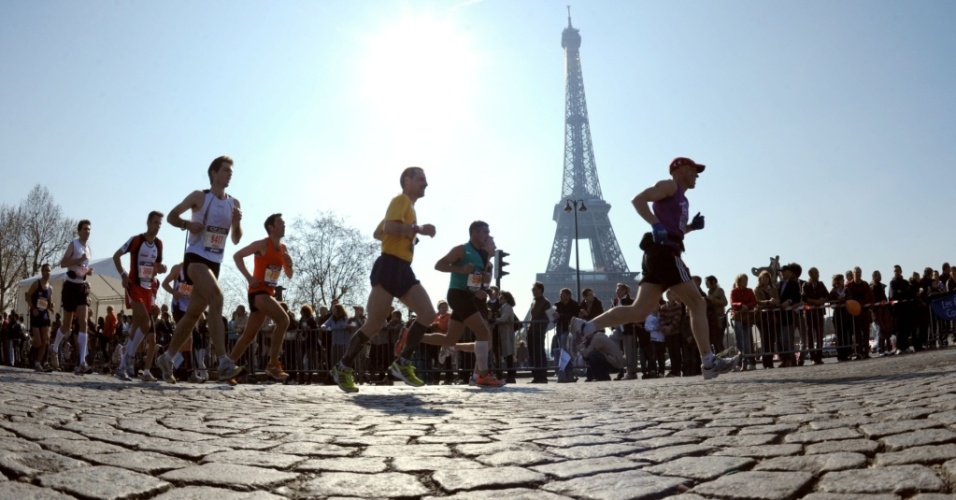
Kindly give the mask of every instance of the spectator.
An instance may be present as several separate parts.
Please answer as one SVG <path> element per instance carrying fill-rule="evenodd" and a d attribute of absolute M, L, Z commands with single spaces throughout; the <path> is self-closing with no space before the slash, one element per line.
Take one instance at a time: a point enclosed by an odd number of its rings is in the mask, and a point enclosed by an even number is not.
<path fill-rule="evenodd" d="M 869 284 L 862 277 L 862 272 L 860 267 L 855 267 L 852 271 L 852 275 L 853 279 L 846 284 L 846 298 L 855 300 L 861 305 L 862 311 L 858 316 L 852 318 L 851 324 L 852 324 L 854 348 L 855 354 L 857 359 L 869 359 L 869 345 L 870 317 L 871 305 L 874 300 L 872 291 Z"/>
<path fill-rule="evenodd" d="M 610 372 L 622 369 L 624 365 L 623 353 L 618 345 L 607 337 L 602 329 L 585 336 L 581 351 L 588 365 L 587 376 L 587 381 L 611 381 Z"/>
<path fill-rule="evenodd" d="M 659 313 L 660 329 L 664 335 L 664 341 L 670 361 L 670 370 L 666 372 L 666 377 L 680 377 L 684 366 L 682 346 L 681 320 L 684 313 L 684 305 L 678 301 L 675 294 L 666 292 L 667 302 L 660 307 Z M 659 370 L 660 375 L 664 374 L 663 370 Z M 652 330 L 652 343 L 654 341 Z"/>
<path fill-rule="evenodd" d="M 644 323 L 644 328 L 648 333 L 649 342 L 647 344 L 645 354 L 647 358 L 647 365 L 642 379 L 652 379 L 662 377 L 666 371 L 665 348 L 665 341 L 666 337 L 665 326 L 661 320 L 661 316 L 666 304 L 662 301 L 658 308 L 650 314 Z M 673 325 L 668 325 L 667 328 L 677 328 Z"/>
<path fill-rule="evenodd" d="M 912 340 L 914 323 L 913 318 L 915 309 L 914 305 L 915 291 L 911 289 L 910 283 L 903 275 L 900 265 L 894 265 L 894 276 L 889 285 L 888 298 L 893 302 L 892 309 L 894 320 L 894 325 L 893 329 L 897 339 L 896 349 L 900 352 L 905 352 L 913 345 Z"/>
<path fill-rule="evenodd" d="M 829 292 L 824 284 L 819 279 L 819 270 L 812 266 L 808 271 L 809 280 L 802 285 L 802 301 L 811 308 L 806 310 L 805 314 L 807 330 L 806 335 L 811 357 L 815 365 L 823 364 L 823 343 L 825 319 L 825 307 L 829 297 Z"/>
<path fill-rule="evenodd" d="M 625 357 L 626 373 L 626 378 L 632 380 L 637 378 L 638 354 L 636 328 L 636 324 L 631 323 L 622 325 L 618 327 L 622 347 Z M 616 295 L 614 299 L 614 306 L 628 306 L 634 302 L 630 295 L 630 288 L 625 283 L 618 283 L 616 286 Z M 622 379 L 625 372 L 623 369 L 618 375 L 618 379 Z"/>
<path fill-rule="evenodd" d="M 498 303 L 499 309 L 495 325 L 497 329 L 496 333 L 501 350 L 500 353 L 504 359 L 507 370 L 506 383 L 516 383 L 514 331 L 514 324 L 516 320 L 514 312 L 515 301 L 513 295 L 507 291 L 500 292 L 500 299 Z"/>
<path fill-rule="evenodd" d="M 890 307 L 888 304 L 887 287 L 881 280 L 881 274 L 878 270 L 874 270 L 872 274 L 872 280 L 870 287 L 872 291 L 874 303 L 873 308 L 873 318 L 879 330 L 879 337 L 877 350 L 880 355 L 885 355 L 890 352 L 892 352 L 890 338 L 892 336 L 893 322 Z"/>
<path fill-rule="evenodd" d="M 761 339 L 761 350 L 763 354 L 762 361 L 764 368 L 773 368 L 773 354 L 776 349 L 777 327 L 777 314 L 779 310 L 780 301 L 778 289 L 773 286 L 771 274 L 765 270 L 758 275 L 758 284 L 754 291 L 757 302 L 757 324 Z"/>
<path fill-rule="evenodd" d="M 725 350 L 724 341 L 724 334 L 726 327 L 726 317 L 725 310 L 728 304 L 728 300 L 724 290 L 719 286 L 717 278 L 712 275 L 706 277 L 705 282 L 707 289 L 706 299 L 710 342 L 716 352 L 719 353 Z"/>
<path fill-rule="evenodd" d="M 557 360 L 560 355 L 560 349 L 565 349 L 569 354 L 573 352 L 570 345 L 572 341 L 569 337 L 569 324 L 571 320 L 581 312 L 581 305 L 572 299 L 571 291 L 567 288 L 562 288 L 559 293 L 559 299 L 553 306 L 559 318 L 555 321 L 555 334 L 552 346 L 552 357 Z"/>
<path fill-rule="evenodd" d="M 531 322 L 527 333 L 530 361 L 532 368 L 532 383 L 542 384 L 547 383 L 547 361 L 544 349 L 545 336 L 551 319 L 549 312 L 552 308 L 551 303 L 544 297 L 544 285 L 540 282 L 535 282 L 532 289 L 533 299 L 531 310 Z"/>
<path fill-rule="evenodd" d="M 754 310 L 757 306 L 757 300 L 753 290 L 747 287 L 749 278 L 744 274 L 739 274 L 735 279 L 730 299 L 733 323 L 737 348 L 742 354 L 740 369 L 742 371 L 752 370 L 756 368 L 756 360 L 753 354 L 753 328 L 755 320 Z"/>
<path fill-rule="evenodd" d="M 528 366 L 530 357 L 529 350 L 524 340 L 520 340 L 517 345 L 516 350 L 516 362 L 519 368 L 527 368 Z"/>
<path fill-rule="evenodd" d="M 332 359 L 339 359 L 344 356 L 347 347 L 353 331 L 349 327 L 349 320 L 345 308 L 340 304 L 335 304 L 332 309 L 331 315 L 322 326 L 324 330 L 330 332 L 331 342 Z"/>
<path fill-rule="evenodd" d="M 802 272 L 802 267 L 796 263 L 790 263 L 781 267 L 782 279 L 779 284 L 779 289 L 778 293 L 781 307 L 779 318 L 778 335 L 777 339 L 779 355 L 781 360 L 781 367 L 792 367 L 796 365 L 793 340 L 794 336 L 794 329 L 797 319 L 796 310 L 802 310 L 802 296 L 798 279 Z"/>
<path fill-rule="evenodd" d="M 833 315 L 832 319 L 835 333 L 836 333 L 837 353 L 837 359 L 841 362 L 850 360 L 852 353 L 852 318 L 846 310 L 845 303 L 847 299 L 844 276 L 840 274 L 834 274 L 832 280 L 832 284 L 829 297 L 830 304 L 833 309 Z"/>

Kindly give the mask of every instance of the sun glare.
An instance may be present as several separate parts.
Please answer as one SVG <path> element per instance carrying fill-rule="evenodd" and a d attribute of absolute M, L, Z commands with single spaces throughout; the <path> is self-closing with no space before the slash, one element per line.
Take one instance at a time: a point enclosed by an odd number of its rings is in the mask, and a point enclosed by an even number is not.
<path fill-rule="evenodd" d="M 360 89 L 361 98 L 370 108 L 377 121 L 399 135 L 429 135 L 433 139 L 450 133 L 456 122 L 469 117 L 479 61 L 470 39 L 452 19 L 407 15 L 401 19 L 387 23 L 376 33 L 368 37 L 361 65 L 363 83 Z"/>

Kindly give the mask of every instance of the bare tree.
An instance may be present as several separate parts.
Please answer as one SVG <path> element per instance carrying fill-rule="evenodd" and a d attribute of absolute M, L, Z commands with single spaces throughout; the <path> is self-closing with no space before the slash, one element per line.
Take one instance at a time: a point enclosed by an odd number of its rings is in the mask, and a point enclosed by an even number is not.
<path fill-rule="evenodd" d="M 0 205 L 0 310 L 11 308 L 17 299 L 16 294 L 16 284 L 25 277 L 26 263 L 21 242 L 21 235 L 24 226 L 23 215 L 19 208 L 5 205 Z"/>
<path fill-rule="evenodd" d="M 342 218 L 332 213 L 319 213 L 315 219 L 297 218 L 292 224 L 286 238 L 288 250 L 296 265 L 295 277 L 286 288 L 285 299 L 291 305 L 310 304 L 316 306 L 322 304 L 329 305 L 334 298 L 344 303 L 364 303 L 368 290 L 368 276 L 375 258 L 379 251 L 379 243 L 355 228 L 347 226 Z"/>
<path fill-rule="evenodd" d="M 62 208 L 54 200 L 48 189 L 44 186 L 37 184 L 29 192 L 26 199 L 22 201 L 19 208 L 22 213 L 24 223 L 21 234 L 23 251 L 27 267 L 27 275 L 31 276 L 38 273 L 43 263 L 49 263 L 56 268 L 59 258 L 67 243 L 73 238 L 76 227 L 76 220 L 64 216 Z"/>

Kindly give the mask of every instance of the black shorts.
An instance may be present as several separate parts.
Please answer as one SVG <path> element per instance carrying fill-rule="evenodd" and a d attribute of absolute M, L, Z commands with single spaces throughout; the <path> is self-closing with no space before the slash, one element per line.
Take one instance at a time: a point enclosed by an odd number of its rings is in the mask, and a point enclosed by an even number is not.
<path fill-rule="evenodd" d="M 193 253 L 186 253 L 184 257 L 182 268 L 186 283 L 192 285 L 193 283 L 188 274 L 188 267 L 190 263 L 205 264 L 213 273 L 218 280 L 220 272 L 220 268 L 221 264 L 216 262 L 211 261 L 203 257 Z"/>
<path fill-rule="evenodd" d="M 268 292 L 262 291 L 256 291 L 258 292 L 248 293 L 248 299 L 249 309 L 250 313 L 258 312 L 258 308 L 255 305 L 255 297 L 259 295 L 269 295 Z"/>
<path fill-rule="evenodd" d="M 30 314 L 30 329 L 37 329 L 51 326 L 51 321 L 48 312 L 45 311 L 38 314 Z"/>
<path fill-rule="evenodd" d="M 402 298 L 414 286 L 420 284 L 411 268 L 411 263 L 390 254 L 382 254 L 376 260 L 371 271 L 370 280 L 372 286 L 380 285 L 387 292 L 396 298 Z"/>
<path fill-rule="evenodd" d="M 479 300 L 471 291 L 452 288 L 448 290 L 447 297 L 448 304 L 451 311 L 451 320 L 462 322 L 469 317 L 481 311 L 481 306 Z"/>
<path fill-rule="evenodd" d="M 87 282 L 77 283 L 69 281 L 64 281 L 61 296 L 61 301 L 64 311 L 69 312 L 75 312 L 77 308 L 89 305 L 89 286 Z"/>
<path fill-rule="evenodd" d="M 668 246 L 657 244 L 651 244 L 645 251 L 642 263 L 642 270 L 643 274 L 641 282 L 660 285 L 666 290 L 681 283 L 691 281 L 690 273 L 680 256 L 680 252 Z"/>

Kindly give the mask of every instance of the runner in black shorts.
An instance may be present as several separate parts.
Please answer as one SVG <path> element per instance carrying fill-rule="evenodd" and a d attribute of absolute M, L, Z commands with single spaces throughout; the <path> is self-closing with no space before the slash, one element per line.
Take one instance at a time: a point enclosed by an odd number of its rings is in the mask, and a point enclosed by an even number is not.
<path fill-rule="evenodd" d="M 654 309 L 665 291 L 671 290 L 690 311 L 691 328 L 702 359 L 702 372 L 705 379 L 715 378 L 720 374 L 729 372 L 736 366 L 739 355 L 732 358 L 718 358 L 711 352 L 705 302 L 680 256 L 684 249 L 683 239 L 687 232 L 704 228 L 704 217 L 698 213 L 688 224 L 689 204 L 684 192 L 695 187 L 699 175 L 706 167 L 687 158 L 678 157 L 672 161 L 669 168 L 672 179 L 661 181 L 637 195 L 632 202 L 639 215 L 652 226 L 652 232 L 645 234 L 640 247 L 645 251 L 642 267 L 644 276 L 640 284 L 636 300 L 631 305 L 615 307 L 590 321 L 579 318 L 571 319 L 570 330 L 576 334 L 582 334 L 587 338 L 596 331 L 629 323 L 642 323 Z"/>
<path fill-rule="evenodd" d="M 491 238 L 488 224 L 482 221 L 474 221 L 469 228 L 469 241 L 450 250 L 448 254 L 436 263 L 434 269 L 451 274 L 447 299 L 452 311 L 447 334 L 427 334 L 423 342 L 436 345 L 457 346 L 469 351 L 474 350 L 476 358 L 476 370 L 471 379 L 479 386 L 498 387 L 505 385 L 504 381 L 499 380 L 489 369 L 489 358 L 491 331 L 486 319 L 487 315 L 485 304 L 487 297 L 486 289 L 491 280 L 489 256 L 494 250 L 488 246 Z M 456 344 L 466 325 L 475 333 L 476 341 L 472 344 Z"/>
<path fill-rule="evenodd" d="M 51 323 L 50 310 L 55 310 L 52 298 L 53 291 L 50 282 L 51 268 L 50 264 L 42 264 L 41 269 L 41 278 L 32 284 L 26 294 L 26 299 L 30 312 L 30 329 L 32 336 L 33 347 L 31 349 L 34 353 L 36 371 L 50 372 L 52 368 L 44 365 L 48 346 L 50 342 L 50 329 Z"/>
<path fill-rule="evenodd" d="M 64 312 L 62 325 L 51 347 L 55 361 L 51 361 L 55 369 L 58 365 L 58 354 L 59 346 L 63 339 L 70 335 L 70 329 L 74 318 L 79 318 L 78 323 L 77 343 L 79 358 L 74 370 L 75 374 L 82 374 L 89 373 L 90 369 L 86 362 L 87 353 L 88 329 L 86 320 L 89 302 L 89 283 L 85 280 L 94 271 L 89 265 L 92 257 L 88 241 L 91 231 L 91 221 L 83 219 L 78 223 L 77 230 L 78 237 L 70 243 L 60 263 L 61 267 L 68 268 L 67 276 L 63 284 L 61 299 Z"/>
<path fill-rule="evenodd" d="M 408 340 L 398 357 L 390 366 L 391 373 L 409 385 L 421 386 L 425 383 L 415 375 L 415 370 L 410 359 L 436 314 L 430 298 L 411 270 L 411 264 L 419 234 L 435 237 L 435 228 L 432 224 L 418 225 L 414 203 L 423 197 L 428 184 L 423 170 L 417 166 L 404 169 L 400 177 L 402 192 L 391 200 L 384 219 L 375 230 L 374 236 L 382 242 L 382 255 L 376 260 L 371 273 L 372 290 L 369 295 L 367 306 L 368 319 L 361 328 L 353 334 L 344 356 L 330 372 L 341 390 L 348 392 L 358 392 L 354 379 L 353 362 L 373 335 L 377 333 L 390 315 L 394 298 L 398 298 L 418 317 L 409 329 Z"/>

